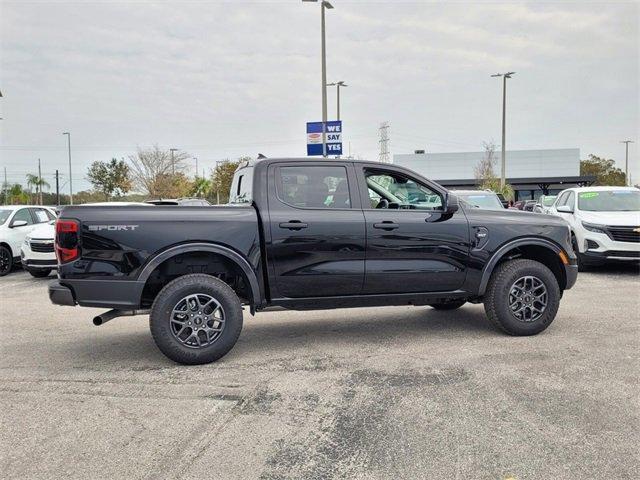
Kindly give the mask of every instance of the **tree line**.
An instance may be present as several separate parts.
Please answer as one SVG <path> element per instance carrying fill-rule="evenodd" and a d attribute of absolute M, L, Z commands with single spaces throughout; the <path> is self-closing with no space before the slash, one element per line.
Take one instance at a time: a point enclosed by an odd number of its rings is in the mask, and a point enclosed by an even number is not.
<path fill-rule="evenodd" d="M 249 157 L 242 157 L 235 161 L 228 160 L 216 163 L 216 167 L 211 170 L 208 176 L 190 178 L 186 173 L 188 166 L 186 161 L 192 157 L 185 152 L 164 150 L 156 146 L 149 149 L 141 149 L 134 155 L 129 156 L 128 161 L 113 158 L 109 161 L 95 161 L 88 168 L 86 177 L 92 186 L 91 190 L 74 193 L 75 204 L 116 200 L 121 201 L 142 201 L 149 199 L 191 197 L 205 198 L 212 203 L 224 203 L 228 201 L 231 182 L 235 171 L 239 163 Z M 20 184 L 4 184 L 2 190 L 3 196 L 2 201 L 7 204 L 35 204 L 54 205 L 58 203 L 55 193 L 43 192 L 51 186 L 37 174 L 26 174 L 26 189 Z M 580 161 L 580 175 L 593 175 L 596 179 L 593 185 L 626 186 L 626 177 L 624 171 L 616 167 L 614 160 L 602 158 L 592 154 L 586 159 Z M 496 146 L 492 143 L 484 143 L 485 154 L 473 170 L 479 188 L 487 189 L 503 194 L 506 199 L 513 199 L 513 188 L 507 184 L 502 188 L 494 169 Z M 69 196 L 60 193 L 60 204 L 69 204 Z"/>
<path fill-rule="evenodd" d="M 134 155 L 129 156 L 127 160 L 113 158 L 108 161 L 94 161 L 87 169 L 86 178 L 92 186 L 92 190 L 74 192 L 74 203 L 79 204 L 84 203 L 110 201 L 141 201 L 149 199 L 192 197 L 204 198 L 213 203 L 224 203 L 228 201 L 231 182 L 235 171 L 239 163 L 249 157 L 242 157 L 237 160 L 218 161 L 207 177 L 197 175 L 193 179 L 186 174 L 188 167 L 187 160 L 193 157 L 185 152 L 165 150 L 155 146 L 149 149 L 141 149 Z M 37 204 L 54 205 L 58 202 L 55 193 L 42 191 L 51 185 L 37 175 L 26 174 L 26 190 L 21 184 L 3 185 L 2 192 L 4 196 L 1 200 L 7 204 Z M 60 193 L 60 204 L 69 204 L 69 195 Z"/>

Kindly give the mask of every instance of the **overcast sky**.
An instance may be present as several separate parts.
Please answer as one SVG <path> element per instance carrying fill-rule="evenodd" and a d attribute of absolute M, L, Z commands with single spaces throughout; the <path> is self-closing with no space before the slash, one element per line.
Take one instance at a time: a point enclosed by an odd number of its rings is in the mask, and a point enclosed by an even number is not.
<path fill-rule="evenodd" d="M 1 5 L 0 140 L 0 168 L 6 166 L 10 181 L 24 181 L 24 174 L 36 171 L 39 156 L 49 183 L 56 168 L 67 174 L 66 130 L 72 133 L 74 190 L 87 188 L 86 168 L 92 161 L 127 156 L 141 146 L 178 147 L 199 158 L 200 167 L 209 170 L 216 160 L 244 155 L 305 156 L 305 122 L 321 119 L 319 4 L 285 1 L 97 2 L 2 1 Z M 408 153 L 419 147 L 431 152 L 477 151 L 485 141 L 501 142 L 501 81 L 489 75 L 510 70 L 518 72 L 508 83 L 507 147 L 511 149 L 579 147 L 583 159 L 590 153 L 612 158 L 624 167 L 624 139 L 639 140 L 639 10 L 637 2 L 486 2 L 357 1 L 331 0 L 336 8 L 327 12 L 327 81 L 345 80 L 350 86 L 342 91 L 345 151 L 369 159 L 377 159 L 379 123 L 390 121 L 391 153 Z M 637 143 L 630 148 L 633 180 L 640 180 Z M 329 91 L 329 118 L 335 116 L 335 93 Z"/>

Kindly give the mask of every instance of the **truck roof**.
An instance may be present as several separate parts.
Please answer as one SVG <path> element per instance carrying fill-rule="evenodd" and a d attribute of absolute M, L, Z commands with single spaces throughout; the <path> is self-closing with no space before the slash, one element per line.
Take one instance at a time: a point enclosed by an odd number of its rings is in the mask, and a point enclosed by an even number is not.
<path fill-rule="evenodd" d="M 284 161 L 301 162 L 308 162 L 331 161 L 336 160 L 336 161 L 360 163 L 380 163 L 373 161 L 348 158 L 341 158 L 317 157 L 266 157 L 262 158 L 244 160 L 237 166 L 237 170 L 248 167 L 252 167 L 259 163 L 268 162 L 280 162 Z"/>

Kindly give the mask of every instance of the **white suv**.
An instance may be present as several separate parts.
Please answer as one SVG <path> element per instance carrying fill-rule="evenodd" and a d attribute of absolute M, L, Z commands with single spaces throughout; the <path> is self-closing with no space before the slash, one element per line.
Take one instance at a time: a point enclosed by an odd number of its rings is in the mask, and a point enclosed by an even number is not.
<path fill-rule="evenodd" d="M 551 213 L 555 214 L 566 220 L 571 227 L 575 252 L 578 258 L 578 265 L 582 271 L 590 265 L 602 264 L 607 261 L 617 261 L 636 262 L 640 261 L 640 189 L 632 187 L 589 187 L 571 188 L 561 192 L 551 209 Z"/>
<path fill-rule="evenodd" d="M 47 223 L 55 219 L 55 211 L 49 207 L 21 205 L 4 205 L 0 207 L 0 276 L 4 276 L 10 272 L 13 266 L 20 258 L 20 249 L 27 235 L 40 224 Z"/>
<path fill-rule="evenodd" d="M 48 276 L 52 270 L 57 270 L 57 261 L 54 249 L 55 227 L 55 220 L 39 225 L 27 235 L 21 247 L 20 255 L 23 268 L 33 276 L 39 278 Z"/>

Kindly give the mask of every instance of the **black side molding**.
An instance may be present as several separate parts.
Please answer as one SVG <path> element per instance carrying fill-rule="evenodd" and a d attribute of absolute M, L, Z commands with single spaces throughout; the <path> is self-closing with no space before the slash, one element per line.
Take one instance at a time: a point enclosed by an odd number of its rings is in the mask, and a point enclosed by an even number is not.
<path fill-rule="evenodd" d="M 493 272 L 493 270 L 505 253 L 512 249 L 520 246 L 535 245 L 547 248 L 557 254 L 563 249 L 553 242 L 544 238 L 532 237 L 526 237 L 510 241 L 505 244 L 496 251 L 484 267 L 480 284 L 478 291 L 478 295 L 481 296 L 485 293 L 490 277 Z"/>
<path fill-rule="evenodd" d="M 177 245 L 165 250 L 151 258 L 143 268 L 136 281 L 143 285 L 147 280 L 154 269 L 164 261 L 176 255 L 189 252 L 198 251 L 212 252 L 226 257 L 240 267 L 246 276 L 248 281 L 252 296 L 251 301 L 252 314 L 258 308 L 262 306 L 261 293 L 257 277 L 252 267 L 246 259 L 238 253 L 231 249 L 221 245 L 210 243 L 195 242 L 191 243 L 186 243 Z"/>

